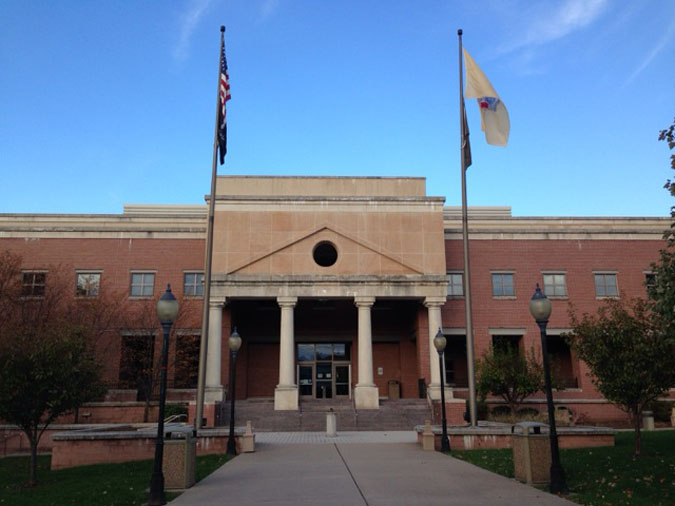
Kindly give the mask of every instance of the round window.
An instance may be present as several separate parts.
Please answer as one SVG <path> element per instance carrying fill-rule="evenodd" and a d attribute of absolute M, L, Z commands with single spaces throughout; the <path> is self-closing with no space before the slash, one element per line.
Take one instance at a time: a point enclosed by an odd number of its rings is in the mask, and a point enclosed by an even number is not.
<path fill-rule="evenodd" d="M 313 258 L 315 262 L 319 265 L 323 267 L 328 267 L 333 265 L 337 260 L 338 254 L 335 246 L 329 242 L 325 241 L 317 244 L 313 251 Z"/>

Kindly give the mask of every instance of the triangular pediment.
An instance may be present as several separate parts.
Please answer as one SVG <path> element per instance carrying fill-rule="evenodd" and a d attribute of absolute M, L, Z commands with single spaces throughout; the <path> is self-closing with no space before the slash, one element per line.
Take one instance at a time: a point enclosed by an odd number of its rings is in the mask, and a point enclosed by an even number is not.
<path fill-rule="evenodd" d="M 276 276 L 291 275 L 418 275 L 423 273 L 422 267 L 400 258 L 378 245 L 374 244 L 363 238 L 353 236 L 330 225 L 323 225 L 312 231 L 299 234 L 278 243 L 265 252 L 235 266 L 228 274 L 247 275 L 263 274 Z M 332 266 L 322 267 L 316 263 L 313 256 L 314 248 L 321 242 L 328 242 L 334 245 L 337 252 L 337 260 Z"/>

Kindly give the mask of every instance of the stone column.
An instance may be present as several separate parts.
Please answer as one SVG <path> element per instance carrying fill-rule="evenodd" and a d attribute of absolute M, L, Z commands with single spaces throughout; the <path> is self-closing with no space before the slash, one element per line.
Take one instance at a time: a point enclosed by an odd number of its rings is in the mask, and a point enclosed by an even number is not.
<path fill-rule="evenodd" d="M 211 301 L 210 306 L 208 336 L 208 351 L 206 359 L 205 403 L 209 403 L 222 402 L 224 398 L 224 389 L 221 381 L 222 349 L 222 315 L 225 301 Z"/>
<path fill-rule="evenodd" d="M 294 308 L 297 302 L 297 297 L 278 297 L 277 300 L 281 310 L 280 335 L 279 378 L 279 383 L 275 389 L 275 410 L 298 410 L 298 388 L 295 382 L 294 325 Z"/>
<path fill-rule="evenodd" d="M 372 338 L 371 315 L 371 309 L 375 301 L 375 297 L 355 297 L 355 304 L 358 310 L 358 382 L 355 388 L 354 393 L 355 405 L 357 409 L 379 409 L 379 394 L 378 389 L 375 385 L 373 379 Z"/>
<path fill-rule="evenodd" d="M 434 345 L 434 338 L 440 327 L 442 329 L 441 308 L 447 300 L 443 297 L 426 297 L 424 304 L 428 309 L 429 347 L 430 369 L 430 383 L 428 387 L 430 396 L 432 400 L 440 400 L 440 377 L 441 373 L 438 353 Z M 445 390 L 446 400 L 453 397 L 452 391 L 446 386 Z"/>

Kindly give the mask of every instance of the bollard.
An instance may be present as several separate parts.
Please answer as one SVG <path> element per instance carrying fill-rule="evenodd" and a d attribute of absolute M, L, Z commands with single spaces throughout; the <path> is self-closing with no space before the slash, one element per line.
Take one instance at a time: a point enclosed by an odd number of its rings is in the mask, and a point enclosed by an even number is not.
<path fill-rule="evenodd" d="M 330 410 L 325 414 L 327 415 L 326 420 L 326 435 L 329 437 L 333 437 L 337 436 L 336 429 L 336 414 L 331 407 Z"/>
<path fill-rule="evenodd" d="M 432 431 L 431 424 L 430 420 L 426 420 L 424 430 L 422 434 L 422 447 L 424 451 L 435 451 L 435 439 L 434 435 Z"/>
<path fill-rule="evenodd" d="M 247 453 L 255 451 L 255 435 L 252 431 L 251 421 L 250 420 L 246 422 L 246 429 L 241 439 L 241 449 L 242 453 Z"/>

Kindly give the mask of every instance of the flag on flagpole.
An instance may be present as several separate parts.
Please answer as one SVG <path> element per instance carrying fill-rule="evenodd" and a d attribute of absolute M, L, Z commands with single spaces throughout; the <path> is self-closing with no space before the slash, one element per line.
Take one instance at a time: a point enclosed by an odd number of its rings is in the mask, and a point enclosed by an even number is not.
<path fill-rule="evenodd" d="M 487 143 L 492 145 L 507 146 L 510 128 L 510 123 L 507 109 L 485 75 L 467 51 L 463 48 L 466 70 L 466 79 L 465 98 L 477 98 L 481 117 L 481 128 L 485 133 Z"/>
<path fill-rule="evenodd" d="M 218 143 L 220 158 L 220 165 L 224 164 L 224 160 L 227 150 L 227 134 L 226 111 L 226 102 L 231 99 L 229 82 L 228 69 L 225 53 L 224 43 L 221 52 L 220 73 L 219 96 L 218 121 Z"/>
<path fill-rule="evenodd" d="M 472 163 L 471 150 L 469 138 L 469 130 L 465 112 L 464 107 L 462 107 L 463 121 L 463 137 L 462 141 L 463 159 L 464 165 L 463 167 L 465 171 Z"/>

